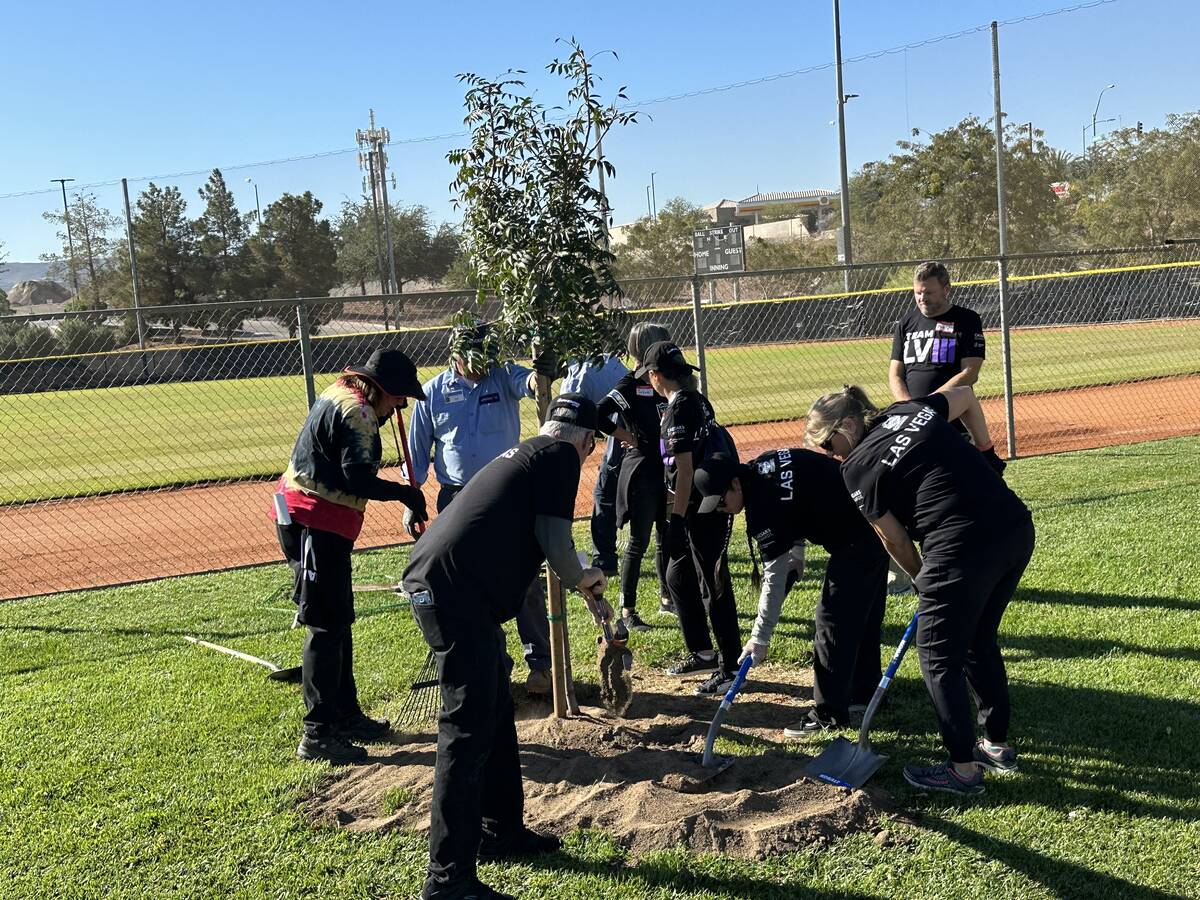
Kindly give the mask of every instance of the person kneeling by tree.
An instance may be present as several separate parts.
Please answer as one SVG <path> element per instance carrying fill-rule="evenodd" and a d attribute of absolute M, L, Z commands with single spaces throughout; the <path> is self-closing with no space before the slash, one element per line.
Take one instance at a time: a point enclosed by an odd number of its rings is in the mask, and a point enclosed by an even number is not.
<path fill-rule="evenodd" d="M 848 725 L 851 710 L 864 711 L 881 677 L 880 633 L 885 604 L 888 555 L 875 534 L 858 512 L 844 486 L 836 459 L 806 448 L 769 450 L 743 466 L 721 452 L 699 465 L 693 481 L 702 497 L 699 513 L 745 511 L 747 535 L 758 543 L 764 568 L 758 611 L 753 630 L 738 662 L 752 654 L 756 665 L 766 660 L 769 644 L 786 596 L 804 568 L 804 540 L 822 545 L 830 555 L 814 617 L 814 708 L 797 723 L 784 729 L 784 735 L 793 739 Z"/>
<path fill-rule="evenodd" d="M 474 476 L 416 544 L 402 581 L 422 635 L 435 654 L 442 699 L 430 827 L 430 861 L 422 898 L 505 897 L 478 882 L 475 861 L 553 852 L 561 845 L 558 838 L 533 832 L 523 824 L 523 794 L 510 681 L 511 668 L 501 624 L 515 617 L 524 602 L 526 588 L 546 561 L 564 583 L 578 588 L 597 623 L 612 617 L 612 609 L 601 596 L 607 584 L 602 570 L 580 566 L 570 531 L 582 464 L 595 447 L 596 406 L 581 394 L 563 394 L 553 401 L 540 434 L 505 452 Z"/>
<path fill-rule="evenodd" d="M 1007 773 L 1017 769 L 1016 750 L 1007 743 L 1011 712 L 1005 665 L 996 639 L 1001 618 L 1031 557 L 1036 539 L 1030 512 L 979 451 L 963 440 L 949 422 L 960 417 L 978 443 L 985 443 L 987 434 L 982 411 L 971 387 L 949 387 L 927 397 L 896 403 L 878 412 L 860 388 L 848 386 L 842 391 L 818 398 L 805 422 L 808 441 L 842 460 L 842 476 L 848 491 L 891 555 L 913 579 L 919 598 L 916 648 L 950 761 L 927 767 L 910 764 L 904 768 L 904 779 L 917 788 L 967 795 L 984 792 L 982 767 Z M 967 687 L 976 699 L 985 739 L 976 742 Z"/>
<path fill-rule="evenodd" d="M 288 467 L 277 486 L 288 516 L 276 506 L 272 510 L 281 547 L 295 575 L 294 601 L 298 604 L 297 621 L 308 628 L 301 661 L 305 705 L 304 734 L 296 753 L 302 759 L 324 759 L 338 764 L 365 761 L 368 752 L 352 741 L 374 742 L 389 733 L 389 722 L 368 717 L 360 708 L 353 672 L 351 626 L 355 619 L 350 554 L 362 527 L 367 500 L 400 501 L 422 522 L 426 517 L 425 498 L 418 488 L 378 478 L 383 446 L 378 431 L 396 409 L 406 407 L 407 398 L 424 399 L 415 366 L 400 350 L 375 351 L 365 367 L 351 367 L 316 399 L 299 434 Z"/>

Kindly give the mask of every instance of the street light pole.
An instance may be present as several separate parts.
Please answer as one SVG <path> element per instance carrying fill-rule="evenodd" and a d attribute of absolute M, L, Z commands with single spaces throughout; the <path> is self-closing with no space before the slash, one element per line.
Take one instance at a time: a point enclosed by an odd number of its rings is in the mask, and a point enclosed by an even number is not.
<path fill-rule="evenodd" d="M 1086 122 L 1082 129 L 1082 135 L 1084 147 L 1084 154 L 1086 155 L 1089 150 L 1089 145 L 1087 141 L 1087 133 L 1089 126 Z M 1099 121 L 1098 124 L 1106 124 L 1115 121 L 1115 118 L 1110 117 Z M 1097 123 L 1094 121 L 1091 126 L 1094 132 Z"/>
<path fill-rule="evenodd" d="M 648 218 L 652 224 L 654 219 L 651 202 L 651 186 L 647 184 L 646 190 Z"/>
<path fill-rule="evenodd" d="M 255 197 L 256 211 L 256 223 L 261 225 L 261 210 L 259 198 L 259 194 L 257 184 L 252 178 L 248 177 L 244 181 L 253 185 Z"/>
<path fill-rule="evenodd" d="M 61 179 L 51 179 L 52 183 L 60 183 L 64 210 L 64 221 L 68 240 L 69 260 L 69 265 L 75 297 L 79 297 L 79 288 L 77 276 L 69 216 L 69 209 L 65 189 L 65 183 L 76 180 L 72 178 Z"/>
<path fill-rule="evenodd" d="M 656 197 L 655 178 L 656 172 L 651 171 L 651 183 L 650 187 L 651 191 L 651 197 L 652 217 L 653 221 L 657 222 L 657 210 Z"/>
<path fill-rule="evenodd" d="M 1104 93 L 1108 90 L 1116 87 L 1115 83 L 1106 86 L 1099 94 L 1092 118 L 1093 142 L 1096 137 L 1096 130 L 1098 111 Z"/>
<path fill-rule="evenodd" d="M 842 262 L 848 266 L 853 264 L 853 255 L 851 237 L 844 107 L 847 99 L 844 90 L 840 27 L 840 0 L 833 0 L 837 102 L 838 118 L 840 173 L 840 204 L 842 247 Z M 844 272 L 844 286 L 848 293 L 852 288 L 852 277 L 848 267 Z"/>

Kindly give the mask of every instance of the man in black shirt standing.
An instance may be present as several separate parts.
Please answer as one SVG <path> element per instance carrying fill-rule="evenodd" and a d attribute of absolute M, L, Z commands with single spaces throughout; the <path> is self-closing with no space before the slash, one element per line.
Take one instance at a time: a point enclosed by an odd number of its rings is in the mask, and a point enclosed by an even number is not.
<path fill-rule="evenodd" d="M 983 792 L 983 768 L 1009 773 L 1017 769 L 1016 750 L 1007 743 L 1011 712 L 1006 672 L 997 637 L 1001 618 L 1033 553 L 1034 529 L 1029 510 L 974 448 L 958 436 L 950 421 L 961 417 L 977 441 L 986 432 L 979 404 L 970 387 L 945 388 L 929 397 L 897 403 L 880 412 L 857 386 L 819 398 L 805 420 L 807 440 L 843 460 L 841 473 L 849 493 L 892 557 L 912 577 L 919 596 L 916 648 L 950 760 L 930 767 L 905 766 L 904 779 L 917 788 L 969 795 Z M 976 742 L 970 695 L 974 695 L 985 739 Z"/>
<path fill-rule="evenodd" d="M 700 464 L 693 481 L 702 497 L 699 513 L 745 511 L 747 533 L 758 543 L 764 568 L 758 612 L 751 634 L 738 661 L 752 654 L 756 665 L 766 660 L 769 644 L 785 597 L 802 570 L 804 540 L 822 545 L 830 553 L 821 594 L 814 613 L 814 707 L 803 720 L 784 729 L 785 737 L 801 737 L 848 725 L 851 710 L 864 711 L 881 677 L 880 646 L 888 556 L 874 532 L 859 513 L 844 486 L 836 459 L 805 448 L 769 450 L 743 466 L 721 452 Z"/>
<path fill-rule="evenodd" d="M 613 615 L 602 594 L 607 582 L 601 570 L 580 566 L 570 531 L 581 466 L 595 446 L 596 406 L 581 394 L 562 394 L 552 403 L 540 434 L 505 452 L 474 476 L 415 546 L 402 582 L 422 634 L 436 656 L 442 700 L 430 826 L 430 861 L 422 898 L 504 897 L 476 879 L 476 859 L 494 860 L 557 850 L 559 839 L 531 831 L 523 823 L 522 783 L 510 686 L 511 667 L 501 626 L 520 611 L 528 585 L 546 561 L 564 583 L 580 590 L 597 623 Z"/>

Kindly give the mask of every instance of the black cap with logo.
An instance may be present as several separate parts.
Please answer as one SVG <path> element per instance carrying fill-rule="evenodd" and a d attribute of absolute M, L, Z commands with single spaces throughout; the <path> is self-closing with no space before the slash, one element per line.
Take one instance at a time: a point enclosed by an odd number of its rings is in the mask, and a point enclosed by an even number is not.
<path fill-rule="evenodd" d="M 660 341 L 650 345 L 646 352 L 641 365 L 635 370 L 635 378 L 644 378 L 647 373 L 652 370 L 658 371 L 669 378 L 680 376 L 692 371 L 699 371 L 698 368 L 686 362 L 682 351 L 673 341 Z"/>
<path fill-rule="evenodd" d="M 599 419 L 596 405 L 587 397 L 580 393 L 565 393 L 560 395 L 551 402 L 547 414 L 547 421 L 558 421 L 595 431 L 598 425 Z"/>

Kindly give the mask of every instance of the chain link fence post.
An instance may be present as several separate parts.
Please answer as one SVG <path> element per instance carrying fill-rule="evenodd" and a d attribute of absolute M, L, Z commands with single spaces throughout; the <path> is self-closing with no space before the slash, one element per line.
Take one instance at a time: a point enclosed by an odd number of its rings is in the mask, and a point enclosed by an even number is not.
<path fill-rule="evenodd" d="M 705 332 L 703 324 L 701 301 L 701 280 L 699 275 L 694 275 L 691 280 L 692 294 L 692 309 L 697 361 L 700 371 L 699 376 L 701 393 L 707 396 L 708 392 L 707 370 L 705 356 Z"/>
<path fill-rule="evenodd" d="M 301 358 L 305 383 L 308 407 L 311 409 L 316 399 L 309 319 L 307 307 L 304 301 L 298 299 L 296 307 Z"/>

